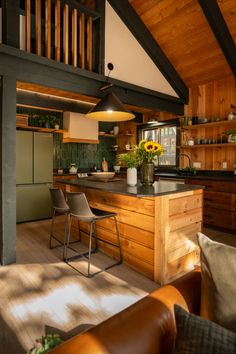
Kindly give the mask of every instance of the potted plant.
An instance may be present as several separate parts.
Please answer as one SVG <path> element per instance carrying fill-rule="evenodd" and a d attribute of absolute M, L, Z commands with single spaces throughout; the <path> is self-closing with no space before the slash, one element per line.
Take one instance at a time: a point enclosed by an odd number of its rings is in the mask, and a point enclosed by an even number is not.
<path fill-rule="evenodd" d="M 58 334 L 48 334 L 46 335 L 41 337 L 35 340 L 34 347 L 30 349 L 27 353 L 28 354 L 44 354 L 49 352 L 49 351 L 57 346 L 63 342 Z"/>
<path fill-rule="evenodd" d="M 52 115 L 45 115 L 45 119 L 48 129 L 49 127 L 53 128 L 57 130 L 59 129 L 59 122 L 56 116 Z"/>
<path fill-rule="evenodd" d="M 228 135 L 228 143 L 236 143 L 236 130 L 229 130 L 227 132 L 226 130 L 226 134 Z"/>
<path fill-rule="evenodd" d="M 127 168 L 127 184 L 131 186 L 135 186 L 137 183 L 137 168 L 139 165 L 139 160 L 137 155 L 137 151 L 135 150 L 136 151 L 131 151 L 127 153 L 121 154 L 118 157 L 118 162 L 124 164 Z"/>

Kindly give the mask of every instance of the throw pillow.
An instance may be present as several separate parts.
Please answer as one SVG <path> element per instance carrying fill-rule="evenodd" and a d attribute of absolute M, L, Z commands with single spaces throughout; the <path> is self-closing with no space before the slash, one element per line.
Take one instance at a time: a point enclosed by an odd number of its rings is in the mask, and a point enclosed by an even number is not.
<path fill-rule="evenodd" d="M 224 327 L 236 332 L 236 254 L 236 248 L 213 241 L 203 234 L 198 232 L 198 240 L 201 252 L 200 254 L 201 260 L 202 279 L 201 302 L 201 316 L 219 324 Z"/>
<path fill-rule="evenodd" d="M 230 354 L 236 354 L 236 334 L 210 321 L 204 319 L 196 315 L 189 313 L 179 306 L 175 305 L 174 309 L 175 313 L 177 332 L 173 354 L 221 354 L 225 353 Z"/>

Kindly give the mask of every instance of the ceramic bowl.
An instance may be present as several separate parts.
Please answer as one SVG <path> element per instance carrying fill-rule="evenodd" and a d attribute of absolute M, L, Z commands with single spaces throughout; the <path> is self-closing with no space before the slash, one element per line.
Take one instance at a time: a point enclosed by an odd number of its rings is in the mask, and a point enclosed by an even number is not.
<path fill-rule="evenodd" d="M 114 165 L 113 167 L 115 172 L 120 172 L 120 166 L 118 165 Z"/>

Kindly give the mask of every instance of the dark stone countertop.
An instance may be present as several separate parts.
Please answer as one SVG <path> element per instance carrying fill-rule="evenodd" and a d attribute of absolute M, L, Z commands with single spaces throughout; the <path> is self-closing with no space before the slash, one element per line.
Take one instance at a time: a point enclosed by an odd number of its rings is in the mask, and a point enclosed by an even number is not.
<path fill-rule="evenodd" d="M 142 186 L 138 181 L 138 185 L 133 187 L 127 185 L 126 181 L 124 180 L 104 182 L 91 180 L 89 176 L 88 178 L 78 179 L 64 179 L 60 181 L 61 183 L 80 187 L 87 188 L 95 189 L 116 194 L 128 195 L 138 197 L 152 197 L 171 194 L 178 193 L 200 189 L 202 186 L 198 186 L 186 184 L 180 184 L 176 182 L 160 181 L 155 182 L 154 186 Z"/>
<path fill-rule="evenodd" d="M 211 173 L 207 174 L 207 173 L 200 174 L 202 173 L 198 173 L 194 175 L 181 175 L 177 173 L 175 173 L 169 172 L 171 173 L 163 172 L 155 172 L 155 176 L 160 177 L 170 178 L 181 179 L 190 179 L 209 180 L 218 180 L 232 182 L 236 182 L 236 175 L 230 174 L 223 174 L 214 173 L 216 174 Z"/>

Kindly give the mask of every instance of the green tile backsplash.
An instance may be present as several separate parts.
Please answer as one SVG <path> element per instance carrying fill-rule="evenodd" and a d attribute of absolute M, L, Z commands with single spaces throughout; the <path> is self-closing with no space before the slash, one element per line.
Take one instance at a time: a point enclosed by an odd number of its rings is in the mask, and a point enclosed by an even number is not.
<path fill-rule="evenodd" d="M 113 166 L 115 161 L 115 153 L 112 149 L 112 145 L 116 144 L 115 138 L 109 137 L 99 137 L 100 144 L 62 143 L 62 134 L 54 134 L 54 142 L 53 163 L 54 169 L 62 168 L 66 172 L 69 167 L 71 163 L 75 163 L 78 168 L 84 169 L 91 168 L 95 165 L 97 166 L 97 169 L 101 169 L 101 164 L 103 157 L 108 161 L 109 170 L 113 170 Z M 17 113 L 23 113 L 29 115 L 29 124 L 37 126 L 39 121 L 42 116 L 44 117 L 48 115 L 52 116 L 55 115 L 60 124 L 60 128 L 63 128 L 63 113 L 57 112 L 45 111 L 23 107 L 17 107 Z M 99 130 L 102 131 L 108 132 L 113 129 L 114 123 L 109 123 L 99 122 Z"/>

